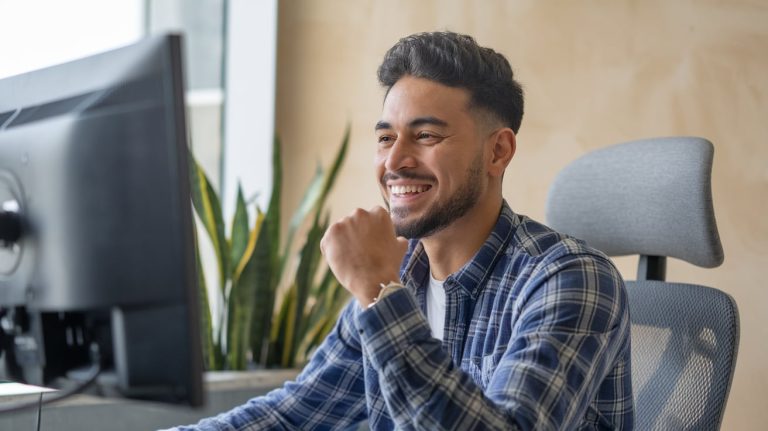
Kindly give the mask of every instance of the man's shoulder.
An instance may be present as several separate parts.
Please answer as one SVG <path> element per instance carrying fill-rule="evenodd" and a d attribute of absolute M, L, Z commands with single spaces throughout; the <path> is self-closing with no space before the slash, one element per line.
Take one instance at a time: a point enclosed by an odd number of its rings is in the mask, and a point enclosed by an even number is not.
<path fill-rule="evenodd" d="M 603 253 L 582 240 L 555 230 L 542 223 L 523 215 L 518 215 L 518 223 L 506 250 L 508 257 L 514 260 L 522 259 L 531 263 L 553 262 L 571 258 L 583 259 L 602 262 L 612 266 L 609 258 Z"/>
<path fill-rule="evenodd" d="M 508 260 L 498 270 L 512 275 L 516 288 L 512 288 L 524 302 L 533 296 L 540 295 L 548 300 L 560 300 L 568 296 L 583 297 L 593 296 L 603 303 L 606 310 L 612 310 L 610 322 L 617 323 L 627 316 L 623 313 L 627 306 L 625 287 L 621 274 L 610 258 L 602 252 L 580 239 L 558 232 L 543 224 L 524 216 L 519 216 L 520 221 L 506 251 Z"/>
<path fill-rule="evenodd" d="M 523 215 L 518 215 L 518 222 L 515 230 L 507 249 L 508 252 L 522 253 L 534 257 L 555 253 L 572 252 L 574 253 L 590 249 L 585 242 L 569 235 L 558 232 L 542 223 Z"/>

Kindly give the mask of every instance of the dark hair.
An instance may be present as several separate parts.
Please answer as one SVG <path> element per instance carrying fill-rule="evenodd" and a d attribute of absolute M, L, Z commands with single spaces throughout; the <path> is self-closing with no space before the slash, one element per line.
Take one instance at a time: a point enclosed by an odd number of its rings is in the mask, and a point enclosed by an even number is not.
<path fill-rule="evenodd" d="M 394 84 L 405 75 L 428 79 L 447 86 L 463 88 L 470 92 L 470 106 L 485 109 L 505 125 L 517 133 L 521 124 L 523 113 L 523 92 L 519 83 L 514 80 L 512 69 L 505 57 L 491 49 L 479 46 L 471 36 L 449 32 L 416 33 L 401 39 L 386 53 L 383 61 L 378 70 L 378 81 L 389 91 Z"/>

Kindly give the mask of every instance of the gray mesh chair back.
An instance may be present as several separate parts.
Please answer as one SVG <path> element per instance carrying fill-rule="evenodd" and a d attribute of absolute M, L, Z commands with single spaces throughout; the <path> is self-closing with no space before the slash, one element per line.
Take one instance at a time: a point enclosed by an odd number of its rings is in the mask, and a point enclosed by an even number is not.
<path fill-rule="evenodd" d="M 591 152 L 570 164 L 559 174 L 549 191 L 547 206 L 547 221 L 555 229 L 582 239 L 611 256 L 640 255 L 637 281 L 627 281 L 632 327 L 632 376 L 636 416 L 636 430 L 716 430 L 720 428 L 735 365 L 739 334 L 739 319 L 736 305 L 732 297 L 716 289 L 698 285 L 666 282 L 666 257 L 674 257 L 702 267 L 717 267 L 723 262 L 723 253 L 715 221 L 711 195 L 712 144 L 704 138 L 677 137 L 640 140 L 616 145 Z"/>

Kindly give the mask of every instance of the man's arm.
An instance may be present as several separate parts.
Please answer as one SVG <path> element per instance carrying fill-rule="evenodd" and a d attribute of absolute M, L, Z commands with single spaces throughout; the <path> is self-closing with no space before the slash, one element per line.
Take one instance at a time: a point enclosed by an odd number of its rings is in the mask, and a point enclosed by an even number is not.
<path fill-rule="evenodd" d="M 395 238 L 393 226 L 387 212 L 380 207 L 368 212 L 361 210 L 331 226 L 321 242 L 323 253 L 338 279 L 355 297 L 362 309 L 356 321 L 363 353 L 378 373 L 382 394 L 394 422 L 404 429 L 493 429 L 546 430 L 573 429 L 584 417 L 588 406 L 621 350 L 627 348 L 629 325 L 623 281 L 615 268 L 603 255 L 587 252 L 576 243 L 560 244 L 542 256 L 515 302 L 502 298 L 510 309 L 499 310 L 512 316 L 507 320 L 510 337 L 484 392 L 469 375 L 459 368 L 431 335 L 429 326 L 410 291 L 401 289 L 372 304 L 379 283 L 389 281 L 405 251 L 404 241 Z"/>
<path fill-rule="evenodd" d="M 263 396 L 252 399 L 245 404 L 215 417 L 205 419 L 193 426 L 177 427 L 176 431 L 224 431 L 310 429 L 340 429 L 365 419 L 366 409 L 362 359 L 359 340 L 352 328 L 355 302 L 350 302 L 342 313 L 334 329 L 321 345 L 296 380 Z"/>
<path fill-rule="evenodd" d="M 509 343 L 483 391 L 470 376 L 456 366 L 437 340 L 431 338 L 429 327 L 411 294 L 403 288 L 360 314 L 358 321 L 364 351 L 379 374 L 382 391 L 394 420 L 400 427 L 429 430 L 452 429 L 497 429 L 546 430 L 573 429 L 583 420 L 588 406 L 621 350 L 627 347 L 628 322 L 625 293 L 620 276 L 612 265 L 599 256 L 563 254 L 549 262 L 534 274 L 520 300 Z"/>

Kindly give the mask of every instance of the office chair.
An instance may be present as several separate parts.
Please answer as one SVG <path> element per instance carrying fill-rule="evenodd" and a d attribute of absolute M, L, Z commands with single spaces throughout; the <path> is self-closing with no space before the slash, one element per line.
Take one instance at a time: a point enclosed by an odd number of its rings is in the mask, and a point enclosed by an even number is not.
<path fill-rule="evenodd" d="M 591 152 L 571 163 L 557 176 L 548 194 L 546 217 L 552 228 L 582 239 L 610 256 L 640 255 L 637 281 L 627 281 L 631 325 L 632 367 L 636 430 L 718 430 L 721 424 L 735 366 L 739 336 L 739 319 L 736 304 L 731 296 L 714 288 L 665 281 L 666 257 L 674 257 L 705 268 L 717 267 L 723 262 L 723 253 L 715 221 L 711 195 L 711 171 L 714 148 L 708 140 L 692 137 L 674 137 L 641 140 L 611 146 Z"/>

